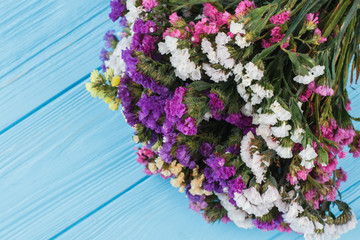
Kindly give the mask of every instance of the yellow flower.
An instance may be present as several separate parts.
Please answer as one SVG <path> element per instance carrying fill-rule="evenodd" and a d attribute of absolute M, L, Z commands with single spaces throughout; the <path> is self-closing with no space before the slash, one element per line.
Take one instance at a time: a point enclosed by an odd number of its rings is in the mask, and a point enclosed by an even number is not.
<path fill-rule="evenodd" d="M 87 82 L 86 84 L 85 82 L 86 89 L 92 96 L 92 97 L 96 98 L 98 95 L 98 91 L 94 88 L 93 87 L 93 83 Z"/>
<path fill-rule="evenodd" d="M 154 163 L 149 163 L 148 165 L 148 169 L 153 173 L 155 173 L 157 170 L 156 164 Z"/>
<path fill-rule="evenodd" d="M 91 81 L 92 82 L 96 82 L 99 76 L 99 74 L 98 70 L 93 70 L 93 72 L 92 72 L 90 77 Z"/>
<path fill-rule="evenodd" d="M 159 157 L 155 159 L 155 162 L 158 169 L 162 169 L 163 165 L 164 165 L 164 161 L 160 158 Z"/>
<path fill-rule="evenodd" d="M 114 70 L 110 68 L 108 68 L 104 74 L 106 78 L 107 79 L 111 80 L 113 78 L 114 74 Z"/>
<path fill-rule="evenodd" d="M 120 83 L 121 77 L 117 75 L 118 76 L 114 76 L 111 81 L 111 85 L 115 87 L 118 87 Z"/>
<path fill-rule="evenodd" d="M 177 163 L 177 161 L 172 161 L 169 167 L 169 169 L 174 175 L 178 175 L 181 171 L 183 167 L 180 163 Z"/>
<path fill-rule="evenodd" d="M 119 106 L 119 104 L 120 102 L 115 100 L 118 100 L 116 99 L 109 104 L 109 108 L 114 111 L 118 110 Z"/>

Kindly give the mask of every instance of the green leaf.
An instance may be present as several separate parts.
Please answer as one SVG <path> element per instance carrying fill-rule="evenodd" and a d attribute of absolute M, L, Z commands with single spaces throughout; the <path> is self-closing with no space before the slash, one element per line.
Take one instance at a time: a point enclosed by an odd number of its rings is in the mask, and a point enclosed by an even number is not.
<path fill-rule="evenodd" d="M 263 50 L 259 53 L 256 55 L 255 56 L 252 60 L 253 63 L 257 63 L 258 61 L 262 60 L 271 54 L 279 45 L 280 44 L 275 44 L 270 47 Z"/>
<path fill-rule="evenodd" d="M 202 91 L 206 89 L 208 89 L 212 87 L 217 84 L 210 83 L 203 81 L 195 81 L 188 85 L 190 86 L 187 87 L 192 88 L 197 91 Z"/>
<path fill-rule="evenodd" d="M 319 162 L 326 165 L 327 166 L 329 161 L 328 156 L 328 154 L 323 148 L 319 147 L 318 154 L 320 162 L 319 160 Z"/>

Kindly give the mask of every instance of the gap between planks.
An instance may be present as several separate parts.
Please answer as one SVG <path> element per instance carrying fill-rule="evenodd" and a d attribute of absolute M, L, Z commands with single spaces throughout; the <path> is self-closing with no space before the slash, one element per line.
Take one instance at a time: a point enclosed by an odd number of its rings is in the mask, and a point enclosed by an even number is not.
<path fill-rule="evenodd" d="M 49 239 L 49 240 L 53 240 L 59 237 L 74 227 L 88 218 L 105 207 L 119 198 L 123 195 L 135 188 L 138 185 L 146 181 L 152 177 L 150 176 L 145 176 L 127 188 L 110 199 L 98 207 L 88 213 L 61 231 L 50 238 Z"/>

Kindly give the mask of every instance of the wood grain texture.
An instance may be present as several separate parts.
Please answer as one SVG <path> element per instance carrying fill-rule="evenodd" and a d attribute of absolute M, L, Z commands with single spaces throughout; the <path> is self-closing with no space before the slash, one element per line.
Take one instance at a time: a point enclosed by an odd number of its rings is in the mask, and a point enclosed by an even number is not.
<path fill-rule="evenodd" d="M 0 154 L 0 210 L 0 239 L 47 239 L 61 231 L 128 188 L 145 176 L 136 162 L 132 139 L 133 129 L 128 126 L 122 118 L 120 112 L 115 113 L 106 108 L 105 104 L 90 97 L 84 88 L 84 84 L 79 85 L 7 132 L 0 136 L 0 145 L 2 150 Z"/>
<path fill-rule="evenodd" d="M 231 224 L 207 224 L 201 216 L 188 209 L 187 198 L 158 176 L 149 177 L 142 173 L 142 167 L 136 163 L 132 139 L 133 130 L 125 122 L 120 112 L 112 112 L 100 101 L 91 98 L 84 87 L 89 72 L 101 65 L 98 56 L 103 44 L 102 38 L 106 30 L 117 27 L 107 17 L 109 10 L 108 1 L 90 0 L 7 0 L 0 3 L 0 81 L 0 239 L 160 239 L 277 239 L 302 239 L 296 234 L 264 233 L 258 230 L 242 230 Z M 342 187 L 343 199 L 349 202 L 356 214 L 360 216 L 360 197 L 359 162 L 350 155 L 340 163 L 349 174 L 349 179 Z M 349 88 L 354 115 L 360 116 L 360 92 Z M 358 239 L 360 232 L 359 228 L 345 235 L 341 239 Z"/>
<path fill-rule="evenodd" d="M 106 30 L 114 26 L 107 16 L 109 7 L 101 1 L 87 1 L 83 0 L 73 1 L 23 1 L 21 7 L 12 9 L 17 14 L 8 14 L 10 19 L 3 22 L 4 27 L 0 34 L 2 53 L 0 57 L 0 70 L 4 71 L 0 79 L 0 112 L 2 116 L 0 123 L 0 133 L 6 130 L 19 120 L 48 100 L 80 79 L 93 69 L 99 67 L 101 63 L 98 57 L 103 44 L 102 38 Z M 16 16 L 21 14 L 21 22 Z M 11 21 L 11 15 L 15 20 Z M 29 26 L 29 22 L 35 24 Z"/>

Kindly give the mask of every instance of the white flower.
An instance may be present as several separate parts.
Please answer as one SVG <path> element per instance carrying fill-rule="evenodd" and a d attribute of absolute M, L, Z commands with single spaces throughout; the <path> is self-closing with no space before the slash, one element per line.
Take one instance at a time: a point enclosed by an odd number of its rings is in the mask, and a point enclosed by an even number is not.
<path fill-rule="evenodd" d="M 235 23 L 233 20 L 230 25 L 230 32 L 234 34 L 244 34 L 246 33 L 244 29 L 244 24 L 242 23 Z"/>
<path fill-rule="evenodd" d="M 207 54 L 207 56 L 210 62 L 211 63 L 216 64 L 214 63 L 219 63 L 219 60 L 217 56 L 215 51 L 214 50 L 210 41 L 209 41 L 205 38 L 204 37 L 201 44 L 202 47 L 202 51 Z"/>
<path fill-rule="evenodd" d="M 205 73 L 209 76 L 212 81 L 216 82 L 227 81 L 228 77 L 232 75 L 232 73 L 231 72 L 227 74 L 223 70 L 219 69 L 215 69 L 210 66 L 209 64 L 203 63 L 203 70 L 205 70 Z"/>
<path fill-rule="evenodd" d="M 253 112 L 253 108 L 251 104 L 251 102 L 250 104 L 249 102 L 245 104 L 241 109 L 242 114 L 244 114 L 246 116 L 251 116 Z"/>
<path fill-rule="evenodd" d="M 280 157 L 283 158 L 288 159 L 293 157 L 292 148 L 290 147 L 284 147 L 280 145 L 275 149 L 275 150 Z"/>
<path fill-rule="evenodd" d="M 276 150 L 279 146 L 279 145 L 278 141 L 274 140 L 272 137 L 270 126 L 265 124 L 260 124 L 258 128 L 256 130 L 256 134 L 262 137 L 265 141 L 269 149 Z"/>
<path fill-rule="evenodd" d="M 277 123 L 277 119 L 276 114 L 266 113 L 262 114 L 259 114 L 259 118 L 258 123 L 260 124 L 271 125 L 275 125 Z"/>
<path fill-rule="evenodd" d="M 302 139 L 303 139 L 303 135 L 305 132 L 305 130 L 301 128 L 296 128 L 294 132 L 291 135 L 291 140 L 296 143 L 301 143 Z"/>
<path fill-rule="evenodd" d="M 318 65 L 318 66 L 313 67 L 310 71 L 310 74 L 314 76 L 315 78 L 320 76 L 324 74 L 325 67 L 323 66 Z"/>
<path fill-rule="evenodd" d="M 301 163 L 300 163 L 302 167 L 303 165 L 306 169 L 310 169 L 314 167 L 315 166 L 313 161 L 311 160 L 305 160 L 303 159 Z"/>
<path fill-rule="evenodd" d="M 215 41 L 218 46 L 216 47 L 222 46 L 228 43 L 231 38 L 229 37 L 231 36 L 229 36 L 223 32 L 219 32 L 216 37 L 215 40 Z"/>
<path fill-rule="evenodd" d="M 170 53 L 173 53 L 177 48 L 178 42 L 177 44 L 178 39 L 173 37 L 167 36 L 165 38 L 165 42 L 161 42 L 158 44 L 158 48 L 159 52 L 163 55 Z"/>
<path fill-rule="evenodd" d="M 248 62 L 245 66 L 246 71 L 246 75 L 250 78 L 254 80 L 259 80 L 264 76 L 264 72 L 257 67 L 254 63 L 250 62 Z"/>
<path fill-rule="evenodd" d="M 295 76 L 293 80 L 299 83 L 304 84 L 308 84 L 312 82 L 315 78 L 320 76 L 324 74 L 325 67 L 323 66 L 316 66 L 309 70 L 309 72 L 308 75 L 304 76 L 299 75 Z"/>
<path fill-rule="evenodd" d="M 250 130 L 242 139 L 241 142 L 241 147 L 240 154 L 243 161 L 252 171 L 256 178 L 256 183 L 260 183 L 263 181 L 266 170 L 263 165 L 262 158 L 262 156 L 257 152 L 253 154 L 250 153 L 251 145 L 251 141 L 254 137 L 254 136 Z"/>
<path fill-rule="evenodd" d="M 313 147 L 312 146 L 308 144 L 299 154 L 300 157 L 305 161 L 307 161 L 315 159 L 318 155 L 315 151 Z"/>
<path fill-rule="evenodd" d="M 228 217 L 235 223 L 238 227 L 247 229 L 249 228 L 253 228 L 254 226 L 251 216 L 244 211 L 240 209 L 238 209 L 229 202 L 229 197 L 225 194 L 220 194 L 216 193 L 219 199 L 222 206 L 226 209 Z"/>
<path fill-rule="evenodd" d="M 244 70 L 242 63 L 239 63 L 235 65 L 233 69 L 233 72 L 235 76 L 234 80 L 237 82 L 240 82 L 238 81 L 242 78 L 243 74 L 243 68 Z"/>
<path fill-rule="evenodd" d="M 135 22 L 139 17 L 140 13 L 145 11 L 142 6 L 140 7 L 136 7 L 136 0 L 130 0 L 126 1 L 126 7 L 128 11 L 128 12 L 125 16 L 127 23 L 131 24 Z"/>
<path fill-rule="evenodd" d="M 277 100 L 275 100 L 273 104 L 270 107 L 271 110 L 276 114 L 277 118 L 281 121 L 286 121 L 291 119 L 291 113 L 283 108 Z"/>
<path fill-rule="evenodd" d="M 132 41 L 132 37 L 125 37 L 118 43 L 112 55 L 110 55 L 109 59 L 110 60 L 105 62 L 105 66 L 113 69 L 114 71 L 114 75 L 117 75 L 122 76 L 126 69 L 126 65 L 123 59 L 122 58 L 122 51 L 130 47 Z"/>
<path fill-rule="evenodd" d="M 235 43 L 242 49 L 247 47 L 251 45 L 251 42 L 247 42 L 245 37 L 243 37 L 239 34 L 237 34 L 235 38 Z"/>
<path fill-rule="evenodd" d="M 217 45 L 216 55 L 217 53 L 217 59 L 219 59 L 220 64 L 226 68 L 230 69 L 231 68 L 234 66 L 235 62 L 235 60 L 231 58 L 230 59 L 230 54 L 227 47 L 219 45 L 218 47 Z"/>
<path fill-rule="evenodd" d="M 303 84 L 308 84 L 313 81 L 314 81 L 314 77 L 311 75 L 304 76 L 298 75 L 296 76 L 292 79 L 296 82 Z"/>
<path fill-rule="evenodd" d="M 203 118 L 204 120 L 209 121 L 209 120 L 212 116 L 212 113 L 208 111 L 209 112 L 206 112 Z"/>
<path fill-rule="evenodd" d="M 165 43 L 170 52 L 174 52 L 177 48 L 178 44 L 178 39 L 170 36 L 166 36 L 165 39 Z"/>
<path fill-rule="evenodd" d="M 244 85 L 240 83 L 240 84 L 237 85 L 237 90 L 241 97 L 242 96 L 243 97 L 246 93 L 246 89 Z"/>
<path fill-rule="evenodd" d="M 284 121 L 281 126 L 277 127 L 271 127 L 272 132 L 275 137 L 282 138 L 289 136 L 289 131 L 290 131 L 292 127 L 289 125 L 287 125 Z"/>

